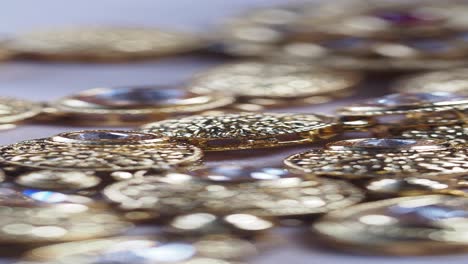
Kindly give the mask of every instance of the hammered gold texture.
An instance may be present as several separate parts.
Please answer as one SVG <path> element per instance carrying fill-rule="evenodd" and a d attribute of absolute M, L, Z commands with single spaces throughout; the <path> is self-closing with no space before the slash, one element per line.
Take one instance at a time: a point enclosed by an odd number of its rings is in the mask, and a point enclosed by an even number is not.
<path fill-rule="evenodd" d="M 337 152 L 325 149 L 326 150 L 313 150 L 290 156 L 284 162 L 288 167 L 302 171 L 328 176 L 333 176 L 347 178 L 361 178 L 391 176 L 405 176 L 415 174 L 422 176 L 451 174 L 455 173 L 468 172 L 468 152 L 464 149 L 453 149 L 429 151 L 420 151 L 402 150 L 391 153 L 383 153 L 343 151 Z"/>
<path fill-rule="evenodd" d="M 136 209 L 154 210 L 164 215 L 175 215 L 190 211 L 222 212 L 227 213 L 248 213 L 261 216 L 277 216 L 310 215 L 325 213 L 329 211 L 345 207 L 363 200 L 363 195 L 360 190 L 348 183 L 341 181 L 322 179 L 306 179 L 294 178 L 271 181 L 224 185 L 192 180 L 173 182 L 163 178 L 154 176 L 148 176 L 144 178 L 126 181 L 114 184 L 106 188 L 103 192 L 106 198 L 119 204 L 120 208 L 129 210 Z"/>
<path fill-rule="evenodd" d="M 0 97 L 0 124 L 5 123 L 11 123 L 21 121 L 26 119 L 31 118 L 37 115 L 42 111 L 42 107 L 40 104 L 14 98 Z"/>
<path fill-rule="evenodd" d="M 0 157 L 7 164 L 21 167 L 47 169 L 78 170 L 107 171 L 130 170 L 137 170 L 155 168 L 162 168 L 194 162 L 200 159 L 202 155 L 201 150 L 196 147 L 184 144 L 164 143 L 158 144 L 114 145 L 104 145 L 68 144 L 53 143 L 45 139 L 37 139 L 6 146 L 0 149 Z"/>
<path fill-rule="evenodd" d="M 5 44 L 6 48 L 21 55 L 32 56 L 35 58 L 69 60 L 112 60 L 153 58 L 196 50 L 203 46 L 203 41 L 196 37 L 189 34 L 183 33 L 164 31 L 151 28 L 137 28 L 125 27 L 121 28 L 107 27 L 96 27 L 92 28 L 74 28 L 51 31 L 44 31 L 32 32 L 20 35 Z"/>
<path fill-rule="evenodd" d="M 278 98 L 278 99 L 303 97 L 328 94 L 338 97 L 343 94 L 343 90 L 345 90 L 356 84 L 361 77 L 356 73 L 328 70 L 304 65 L 282 64 L 263 62 L 258 62 L 250 61 L 223 65 L 207 71 L 195 78 L 189 89 L 195 93 L 206 94 L 220 91 L 242 97 Z"/>
<path fill-rule="evenodd" d="M 148 124 L 142 127 L 143 131 L 155 133 L 175 139 L 188 142 L 199 146 L 205 150 L 243 149 L 263 147 L 273 147 L 283 145 L 290 145 L 313 141 L 323 138 L 329 138 L 339 133 L 340 127 L 333 118 L 324 116 L 309 114 L 273 113 L 227 113 L 218 115 L 194 116 L 157 122 Z M 215 145 L 208 145 L 216 140 L 229 144 L 233 141 L 237 141 L 231 146 Z M 290 137 L 283 140 L 282 137 Z"/>
<path fill-rule="evenodd" d="M 116 215 L 109 211 L 101 209 L 94 209 L 85 205 L 77 204 L 60 204 L 56 205 L 43 207 L 24 207 L 0 205 L 0 244 L 15 244 L 68 241 L 86 239 L 118 234 L 132 226 L 130 224 L 122 220 Z"/>
<path fill-rule="evenodd" d="M 458 145 L 465 146 L 468 142 L 468 125 L 454 125 L 452 126 L 439 126 L 427 127 L 424 129 L 415 129 L 400 131 L 396 133 L 405 138 L 410 138 L 433 139 L 439 139 L 448 141 L 453 144 Z"/>

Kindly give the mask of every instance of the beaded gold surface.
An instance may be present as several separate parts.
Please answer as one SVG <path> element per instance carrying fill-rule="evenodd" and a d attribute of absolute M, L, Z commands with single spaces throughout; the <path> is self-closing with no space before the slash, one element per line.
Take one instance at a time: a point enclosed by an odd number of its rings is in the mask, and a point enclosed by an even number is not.
<path fill-rule="evenodd" d="M 111 136 L 111 139 L 74 140 L 75 132 L 67 133 L 51 138 L 31 140 L 5 146 L 0 149 L 0 159 L 8 165 L 29 168 L 75 170 L 105 171 L 134 170 L 141 170 L 155 168 L 166 168 L 170 166 L 185 164 L 197 161 L 203 155 L 199 148 L 185 144 L 163 143 L 154 135 L 134 132 L 120 132 L 111 131 L 103 135 Z M 96 133 L 101 136 L 100 131 L 83 132 L 76 132 L 77 136 Z M 148 138 L 147 140 L 132 140 L 133 136 Z M 112 138 L 117 135 L 117 139 Z"/>
<path fill-rule="evenodd" d="M 445 140 L 458 145 L 465 146 L 468 142 L 468 125 L 453 125 L 451 126 L 438 126 L 424 127 L 420 129 L 396 130 L 392 131 L 392 134 L 399 135 L 405 138 L 411 138 L 434 139 L 438 139 Z"/>
<path fill-rule="evenodd" d="M 335 144 L 330 144 L 324 149 L 311 150 L 303 153 L 293 155 L 285 159 L 285 163 L 288 167 L 302 171 L 321 175 L 332 176 L 347 178 L 360 178 L 393 176 L 398 177 L 417 174 L 424 175 L 440 175 L 467 172 L 468 168 L 467 158 L 468 154 L 466 150 L 446 146 L 435 141 L 433 146 L 427 145 L 422 145 L 417 149 L 406 148 L 402 147 L 376 148 L 372 146 L 361 148 L 352 148 L 340 150 L 333 149 Z M 391 139 L 391 141 L 413 144 L 419 140 L 411 139 Z M 370 140 L 378 143 L 386 140 L 384 139 Z"/>
<path fill-rule="evenodd" d="M 247 149 L 252 148 L 272 147 L 284 145 L 291 145 L 314 141 L 320 139 L 334 137 L 339 131 L 339 126 L 334 119 L 329 117 L 311 114 L 267 113 L 246 113 L 226 113 L 217 115 L 193 116 L 177 119 L 167 120 L 148 124 L 142 127 L 143 131 L 154 133 L 169 137 L 173 139 L 191 143 L 207 150 Z"/>

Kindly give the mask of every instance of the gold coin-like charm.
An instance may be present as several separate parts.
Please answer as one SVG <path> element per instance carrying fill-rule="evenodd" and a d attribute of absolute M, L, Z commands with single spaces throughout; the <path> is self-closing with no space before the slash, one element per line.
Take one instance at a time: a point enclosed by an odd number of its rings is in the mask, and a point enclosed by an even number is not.
<path fill-rule="evenodd" d="M 329 70 L 312 67 L 306 65 L 273 63 L 269 62 L 259 62 L 251 61 L 222 65 L 199 75 L 192 83 L 189 88 L 192 91 L 199 94 L 210 94 L 214 92 L 222 92 L 236 96 L 240 99 L 242 103 L 263 104 L 266 106 L 287 105 L 303 103 L 308 103 L 307 99 L 318 101 L 319 97 L 324 102 L 330 99 L 346 96 L 352 91 L 351 88 L 360 80 L 360 76 L 356 73 Z"/>
<path fill-rule="evenodd" d="M 165 143 L 164 139 L 153 134 L 125 131 L 92 130 L 86 131 L 63 133 L 50 138 L 31 140 L 5 146 L 0 149 L 0 158 L 6 165 L 24 169 L 66 170 L 101 171 L 111 172 L 120 171 L 128 171 L 166 168 L 170 166 L 182 165 L 197 161 L 202 157 L 202 152 L 199 148 L 185 144 Z"/>
<path fill-rule="evenodd" d="M 462 69 L 453 69 L 445 71 L 433 72 L 411 76 L 397 81 L 393 88 L 395 91 L 403 93 L 407 92 L 414 93 L 441 92 L 447 92 L 463 94 L 465 95 L 468 94 L 468 69 L 464 68 Z"/>
<path fill-rule="evenodd" d="M 172 116 L 184 114 L 191 114 L 224 106 L 234 102 L 234 98 L 220 93 L 212 93 L 204 95 L 199 95 L 191 93 L 183 89 L 174 87 L 164 87 L 141 87 L 119 88 L 100 88 L 88 90 L 79 93 L 59 100 L 50 104 L 48 110 L 51 114 L 66 122 L 81 124 L 117 125 L 140 124 L 160 120 Z"/>
<path fill-rule="evenodd" d="M 128 210 L 138 209 L 156 211 L 162 215 L 176 215 L 190 211 L 198 211 L 220 213 L 231 213 L 251 214 L 259 216 L 296 216 L 320 214 L 354 204 L 362 200 L 363 196 L 362 192 L 351 184 L 341 181 L 323 179 L 294 177 L 272 180 L 227 184 L 198 180 L 187 174 L 170 173 L 165 175 L 148 176 L 120 182 L 111 185 L 105 188 L 103 192 L 107 199 L 118 204 L 121 209 Z"/>
<path fill-rule="evenodd" d="M 83 204 L 75 204 L 66 203 L 37 207 L 30 207 L 18 206 L 0 205 L 0 244 L 19 244 L 67 241 L 79 240 L 114 235 L 122 232 L 131 227 L 131 224 L 127 223 L 111 212 L 103 209 L 93 208 Z"/>
<path fill-rule="evenodd" d="M 43 108 L 42 104 L 27 101 L 13 98 L 1 97 L 0 100 L 0 125 L 20 122 L 34 117 L 40 114 Z"/>
<path fill-rule="evenodd" d="M 333 176 L 345 178 L 367 178 L 391 176 L 396 176 L 403 177 L 409 175 L 415 175 L 426 176 L 435 175 L 434 177 L 459 173 L 468 172 L 468 152 L 464 149 L 456 148 L 444 141 L 436 140 L 414 139 L 381 139 L 370 138 L 362 139 L 346 140 L 328 144 L 325 149 L 312 150 L 302 153 L 293 155 L 285 159 L 285 164 L 289 167 L 298 170 L 326 176 Z"/>
<path fill-rule="evenodd" d="M 405 121 L 407 126 L 413 125 L 435 123 L 437 122 L 442 123 L 454 123 L 459 122 L 465 118 L 464 116 L 468 108 L 468 97 L 457 94 L 442 92 L 436 92 L 432 93 L 408 93 L 392 94 L 340 109 L 338 112 L 345 126 L 349 128 L 356 128 L 369 126 L 377 124 L 382 125 L 400 125 Z M 441 120 L 441 115 L 445 118 Z"/>
<path fill-rule="evenodd" d="M 196 145 L 205 150 L 210 151 L 245 149 L 273 147 L 300 144 L 333 137 L 340 132 L 340 127 L 336 120 L 330 117 L 311 114 L 271 113 L 228 113 L 226 114 L 191 116 L 178 119 L 167 120 L 148 124 L 141 128 L 145 131 L 160 134 L 171 138 L 171 139 Z"/>
<path fill-rule="evenodd" d="M 150 28 L 125 28 L 97 27 L 95 28 L 75 28 L 51 31 L 44 31 L 32 32 L 20 35 L 5 43 L 5 48 L 23 57 L 53 60 L 79 60 L 102 61 L 144 59 L 152 59 L 164 56 L 171 55 L 193 51 L 199 49 L 205 45 L 203 41 L 196 37 L 186 33 L 168 32 Z"/>
<path fill-rule="evenodd" d="M 459 252 L 466 252 L 468 242 L 466 226 L 468 219 L 468 198 L 462 197 L 437 195 L 398 198 L 360 204 L 332 212 L 313 225 L 313 229 L 322 240 L 327 242 L 331 245 L 346 251 L 352 251 L 380 253 L 396 255 L 416 255 L 443 254 Z"/>
<path fill-rule="evenodd" d="M 201 237 L 193 240 L 176 240 L 161 236 L 147 237 L 118 237 L 65 243 L 42 247 L 31 250 L 25 254 L 25 259 L 35 261 L 49 261 L 63 263 L 98 264 L 104 263 L 125 264 L 131 263 L 136 264 L 156 263 L 179 264 L 235 264 L 228 259 L 236 259 L 243 258 L 256 254 L 255 246 L 247 241 L 228 236 Z"/>

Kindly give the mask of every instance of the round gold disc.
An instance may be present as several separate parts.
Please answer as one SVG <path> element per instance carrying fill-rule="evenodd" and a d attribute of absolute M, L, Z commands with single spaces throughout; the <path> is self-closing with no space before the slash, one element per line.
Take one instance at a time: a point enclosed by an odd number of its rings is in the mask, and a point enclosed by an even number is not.
<path fill-rule="evenodd" d="M 207 71 L 195 78 L 189 88 L 192 91 L 199 94 L 209 94 L 215 92 L 222 92 L 245 98 L 293 99 L 331 94 L 333 98 L 348 95 L 347 90 L 354 85 L 360 80 L 360 76 L 356 73 L 328 70 L 310 66 L 297 64 L 288 64 L 254 61 L 223 65 Z"/>
<path fill-rule="evenodd" d="M 235 264 L 228 260 L 242 258 L 256 254 L 256 249 L 250 242 L 230 236 L 203 236 L 196 239 L 186 240 L 188 239 L 173 239 L 160 235 L 161 236 L 131 237 L 118 237 L 66 243 L 58 244 L 37 248 L 30 251 L 25 254 L 27 260 L 44 261 L 54 261 L 59 260 L 60 263 L 96 264 L 108 261 L 117 264 L 135 263 L 133 264 L 154 263 L 181 264 Z"/>
<path fill-rule="evenodd" d="M 36 116 L 41 113 L 43 107 L 41 104 L 15 98 L 11 98 L 1 97 L 0 100 L 0 124 L 6 124 L 19 122 Z"/>
<path fill-rule="evenodd" d="M 124 231 L 132 226 L 111 212 L 103 209 L 92 208 L 82 204 L 72 204 L 66 203 L 64 204 L 49 205 L 44 207 L 27 207 L 0 205 L 0 244 L 16 244 L 66 241 L 87 239 L 117 234 Z"/>
<path fill-rule="evenodd" d="M 228 105 L 234 102 L 234 98 L 218 92 L 202 95 L 198 95 L 176 87 L 150 86 L 146 87 L 114 88 L 98 88 L 84 91 L 72 96 L 66 97 L 50 104 L 48 109 L 50 113 L 66 122 L 82 124 L 117 125 L 140 124 L 160 120 L 172 116 L 186 114 L 192 114 Z"/>
<path fill-rule="evenodd" d="M 360 204 L 332 212 L 315 224 L 313 228 L 322 240 L 333 246 L 346 251 L 351 251 L 381 253 L 395 255 L 420 255 L 443 254 L 459 252 L 466 252 L 467 239 L 466 228 L 468 204 L 468 198 L 462 197 L 437 195 L 397 198 Z"/>
<path fill-rule="evenodd" d="M 191 116 L 178 119 L 167 120 L 148 124 L 142 127 L 142 130 L 163 135 L 178 141 L 191 143 L 198 146 L 207 151 L 229 150 L 274 147 L 299 144 L 333 137 L 339 133 L 340 127 L 338 123 L 331 117 L 309 114 L 275 113 L 227 113 L 216 115 L 209 115 Z"/>
<path fill-rule="evenodd" d="M 363 199 L 363 195 L 360 190 L 347 182 L 325 179 L 292 177 L 276 180 L 226 184 L 215 183 L 194 178 L 187 174 L 170 173 L 165 175 L 151 176 L 116 183 L 109 186 L 103 191 L 106 198 L 118 204 L 121 209 L 128 210 L 142 209 L 152 211 L 156 211 L 162 215 L 176 215 L 190 211 L 198 211 L 220 213 L 242 213 L 260 216 L 297 216 L 321 214 L 357 203 Z"/>
<path fill-rule="evenodd" d="M 5 44 L 6 48 L 16 53 L 21 56 L 34 58 L 56 60 L 79 60 L 102 61 L 144 59 L 152 59 L 164 56 L 188 52 L 199 49 L 205 45 L 203 41 L 197 37 L 189 34 L 177 32 L 169 32 L 151 28 L 138 28 L 124 27 L 120 28 L 112 27 L 96 27 L 92 28 L 74 28 L 50 31 L 42 31 L 32 32 L 17 36 Z"/>
<path fill-rule="evenodd" d="M 51 138 L 31 140 L 5 146 L 0 149 L 0 157 L 6 164 L 22 168 L 32 168 L 50 170 L 116 171 L 141 170 L 156 168 L 165 168 L 169 166 L 181 165 L 197 161 L 202 157 L 202 151 L 198 148 L 191 145 L 161 142 L 161 138 L 153 134 L 125 131 L 118 131 L 92 130 L 86 131 L 64 133 Z"/>
<path fill-rule="evenodd" d="M 293 155 L 285 159 L 284 163 L 291 168 L 302 171 L 321 175 L 332 176 L 347 178 L 354 178 L 383 177 L 390 176 L 401 177 L 418 174 L 426 176 L 435 175 L 435 178 L 468 171 L 468 164 L 466 161 L 468 153 L 465 149 L 461 149 L 450 147 L 445 141 L 417 139 L 360 139 L 358 140 L 347 140 L 329 144 L 325 149 L 312 150 L 302 153 Z"/>
<path fill-rule="evenodd" d="M 393 87 L 393 90 L 400 92 L 420 93 L 425 92 L 447 92 L 464 94 L 468 94 L 468 69 L 455 69 L 444 71 L 434 72 L 422 74 L 414 75 L 397 81 Z"/>

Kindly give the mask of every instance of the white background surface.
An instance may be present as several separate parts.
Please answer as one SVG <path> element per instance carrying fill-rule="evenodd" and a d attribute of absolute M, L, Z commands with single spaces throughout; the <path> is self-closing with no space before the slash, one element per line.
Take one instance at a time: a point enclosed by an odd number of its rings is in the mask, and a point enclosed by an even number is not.
<path fill-rule="evenodd" d="M 0 34 L 10 34 L 40 28 L 58 27 L 82 25 L 131 25 L 156 26 L 169 29 L 180 29 L 205 33 L 213 29 L 215 25 L 226 17 L 234 15 L 253 6 L 264 6 L 279 3 L 289 3 L 285 0 L 138 0 L 82 0 L 78 1 L 48 0 L 36 1 L 16 0 L 14 1 L 3 1 L 0 10 Z M 96 87 L 176 83 L 183 82 L 194 73 L 219 62 L 214 59 L 202 59 L 198 57 L 185 57 L 151 62 L 124 64 L 82 64 L 60 63 L 33 63 L 19 62 L 0 65 L 0 95 L 16 97 L 42 101 L 55 99 L 81 90 Z M 281 246 L 265 252 L 259 257 L 250 262 L 254 264 L 342 264 L 373 264 L 377 263 L 388 264 L 392 263 L 411 264 L 464 264 L 468 263 L 468 256 L 464 255 L 418 257 L 406 258 L 351 255 L 322 249 L 303 241 L 306 236 L 313 236 L 304 230 L 283 229 L 278 232 L 285 235 Z M 26 125 L 13 130 L 0 132 L 0 145 L 32 138 L 46 137 L 67 130 L 76 130 L 80 128 L 54 126 Z M 265 150 L 254 152 L 258 156 L 255 164 L 279 165 L 282 158 L 305 147 L 283 150 Z M 244 152 L 221 157 L 207 156 L 211 163 L 252 163 L 252 155 Z M 343 104 L 346 100 L 334 104 L 307 109 L 307 111 L 329 112 L 338 104 Z M 0 261 L 1 264 L 6 264 L 10 261 Z M 372 93 L 383 93 L 374 89 Z M 358 97 L 366 96 L 361 93 Z M 381 86 L 377 84 L 376 89 Z"/>

